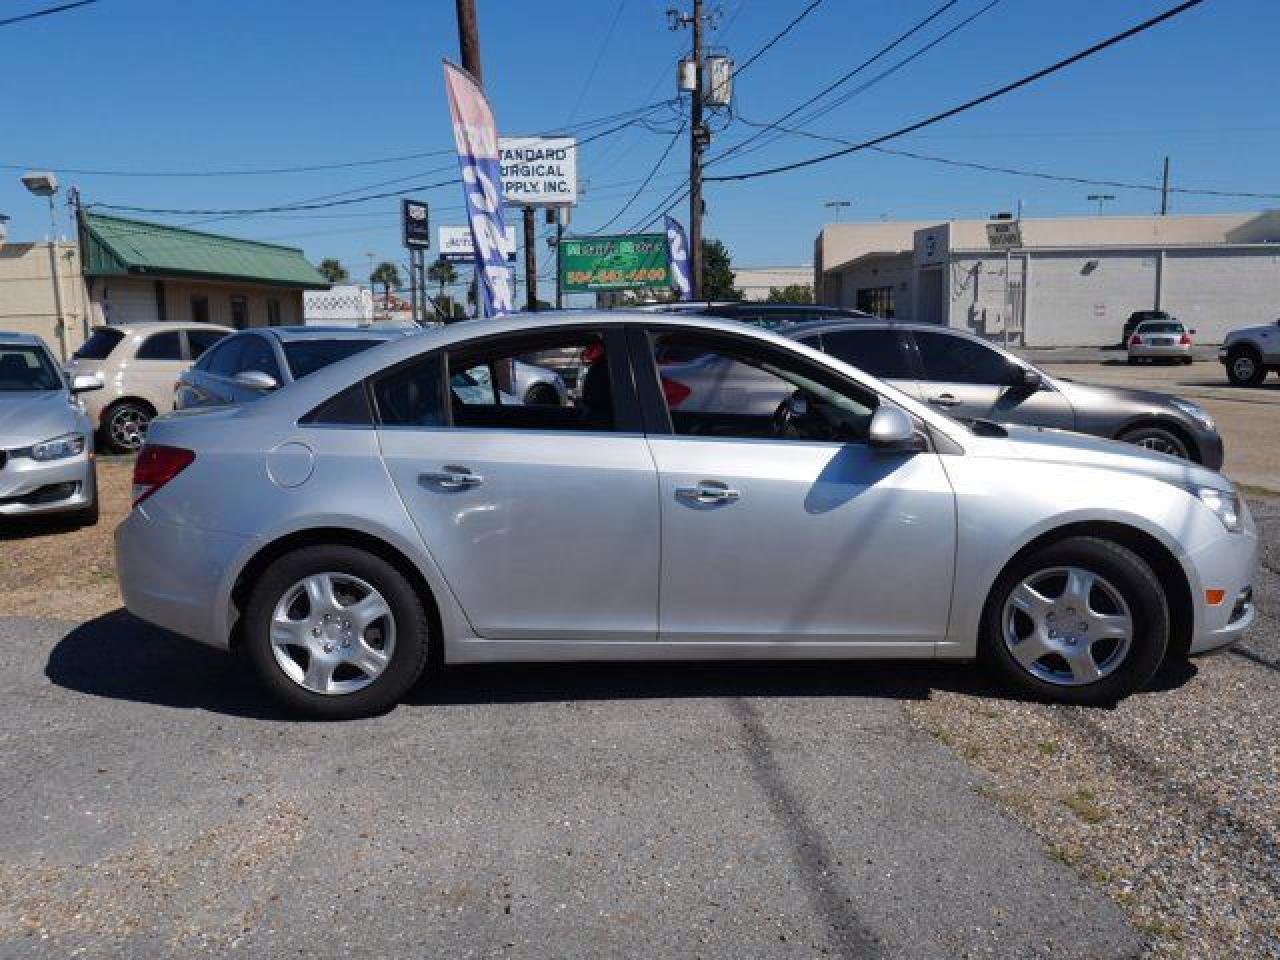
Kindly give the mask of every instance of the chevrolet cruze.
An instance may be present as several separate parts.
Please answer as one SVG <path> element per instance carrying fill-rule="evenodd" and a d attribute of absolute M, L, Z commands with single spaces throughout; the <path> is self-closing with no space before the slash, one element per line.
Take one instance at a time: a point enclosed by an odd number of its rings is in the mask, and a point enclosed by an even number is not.
<path fill-rule="evenodd" d="M 1024 694 L 1083 704 L 1112 702 L 1143 686 L 1163 662 L 1231 644 L 1252 624 L 1257 533 L 1246 505 L 1226 477 L 1192 463 L 1118 442 L 1040 428 L 961 422 L 827 354 L 759 329 L 711 318 L 611 312 L 524 316 L 455 325 L 378 345 L 248 405 L 183 411 L 156 419 L 135 467 L 133 509 L 116 534 L 119 577 L 127 608 L 147 620 L 219 648 L 244 648 L 268 689 L 293 708 L 319 717 L 344 718 L 386 709 L 435 664 L 447 662 L 811 658 L 980 659 Z M 718 403 L 686 409 L 655 357 L 713 354 L 754 368 L 783 387 L 775 408 L 758 412 L 721 390 Z M 583 366 L 568 404 L 502 403 L 515 364 L 550 351 L 576 351 Z"/>

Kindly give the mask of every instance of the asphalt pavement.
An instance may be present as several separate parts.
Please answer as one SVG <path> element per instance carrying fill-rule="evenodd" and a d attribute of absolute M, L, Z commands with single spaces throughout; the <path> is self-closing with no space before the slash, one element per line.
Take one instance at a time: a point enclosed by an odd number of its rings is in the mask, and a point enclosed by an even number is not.
<path fill-rule="evenodd" d="M 745 664 L 485 666 L 449 669 L 422 684 L 406 704 L 382 717 L 348 724 L 299 723 L 276 712 L 241 662 L 114 614 L 86 624 L 0 619 L 0 770 L 0 957 L 247 955 L 257 957 L 797 957 L 898 958 L 1138 956 L 1142 942 L 1103 893 L 1045 854 L 1043 844 L 994 808 L 962 761 L 905 722 L 901 704 L 938 690 L 984 683 L 970 668 L 920 664 Z"/>

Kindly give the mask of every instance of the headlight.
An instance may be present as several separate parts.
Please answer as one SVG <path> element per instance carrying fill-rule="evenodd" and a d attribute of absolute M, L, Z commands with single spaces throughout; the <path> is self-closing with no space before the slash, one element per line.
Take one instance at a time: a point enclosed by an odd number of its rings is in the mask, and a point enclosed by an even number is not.
<path fill-rule="evenodd" d="M 38 461 L 48 461 L 66 458 L 78 455 L 85 450 L 85 437 L 77 433 L 70 433 L 33 445 L 30 449 L 31 458 Z"/>
<path fill-rule="evenodd" d="M 1190 401 L 1175 398 L 1170 400 L 1171 404 L 1186 414 L 1208 430 L 1212 430 L 1216 427 L 1211 416 L 1205 409 Z"/>
<path fill-rule="evenodd" d="M 1209 487 L 1200 487 L 1193 490 L 1197 497 L 1211 510 L 1215 513 L 1229 532 L 1238 533 L 1242 530 L 1241 514 L 1239 497 L 1236 493 Z"/>

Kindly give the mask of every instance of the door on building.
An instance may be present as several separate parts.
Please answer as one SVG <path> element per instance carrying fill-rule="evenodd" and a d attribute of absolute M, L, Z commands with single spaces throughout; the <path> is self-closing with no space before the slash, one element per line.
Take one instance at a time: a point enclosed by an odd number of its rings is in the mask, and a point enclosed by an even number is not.
<path fill-rule="evenodd" d="M 1047 383 L 1036 389 L 1024 384 L 1024 367 L 1012 356 L 968 336 L 944 330 L 932 331 L 915 330 L 913 334 L 919 356 L 921 393 L 927 402 L 953 417 L 983 419 L 1006 423 L 1021 423 L 1067 429 L 1074 428 L 1074 414 L 1070 405 L 1060 392 Z"/>
<path fill-rule="evenodd" d="M 245 329 L 249 324 L 248 305 L 246 296 L 231 296 L 230 301 L 231 319 L 232 325 L 235 329 L 240 330 Z"/>
<path fill-rule="evenodd" d="M 947 325 L 948 319 L 944 306 L 944 276 L 942 268 L 920 269 L 917 274 L 917 315 L 912 319 L 916 322 Z"/>
<path fill-rule="evenodd" d="M 896 315 L 896 307 L 893 285 L 859 289 L 856 294 L 856 309 L 886 319 L 893 319 Z"/>

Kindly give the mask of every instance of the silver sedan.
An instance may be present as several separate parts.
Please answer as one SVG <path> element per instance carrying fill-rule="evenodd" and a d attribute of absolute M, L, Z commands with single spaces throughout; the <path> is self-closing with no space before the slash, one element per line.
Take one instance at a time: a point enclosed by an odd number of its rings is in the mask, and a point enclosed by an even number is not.
<path fill-rule="evenodd" d="M 135 469 L 133 510 L 115 534 L 119 577 L 129 611 L 216 648 L 244 648 L 266 687 L 296 710 L 333 719 L 384 710 L 440 662 L 782 658 L 980 659 L 1022 693 L 1082 704 L 1113 702 L 1144 685 L 1164 661 L 1233 644 L 1255 619 L 1252 591 L 1258 541 L 1253 519 L 1230 481 L 1212 470 L 1114 441 L 1042 429 L 962 423 L 834 358 L 765 331 L 710 318 L 618 313 L 536 314 L 450 327 L 373 347 L 249 405 L 175 413 L 155 420 Z M 787 401 L 765 414 L 722 403 L 688 409 L 672 403 L 655 358 L 698 350 L 751 366 L 786 385 Z M 511 405 L 451 388 L 455 372 L 500 369 L 552 350 L 578 350 L 588 365 L 568 404 Z"/>

